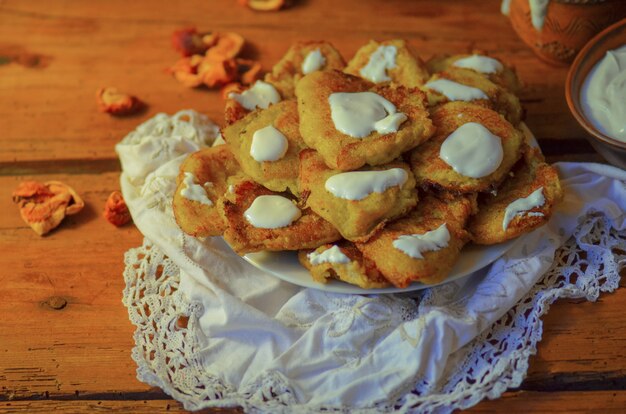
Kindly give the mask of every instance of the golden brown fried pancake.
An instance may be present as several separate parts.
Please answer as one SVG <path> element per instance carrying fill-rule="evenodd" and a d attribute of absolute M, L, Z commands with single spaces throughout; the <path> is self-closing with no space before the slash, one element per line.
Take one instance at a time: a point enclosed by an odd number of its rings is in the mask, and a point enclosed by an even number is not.
<path fill-rule="evenodd" d="M 433 111 L 432 117 L 437 130 L 436 134 L 428 141 L 412 151 L 410 155 L 410 163 L 416 178 L 418 185 L 439 187 L 454 192 L 463 193 L 492 191 L 498 185 L 521 156 L 525 140 L 524 135 L 496 112 L 487 108 L 469 103 L 456 101 L 448 103 L 438 107 Z M 458 173 L 439 156 L 441 147 L 448 136 L 461 126 L 469 122 L 480 123 L 493 134 L 501 138 L 503 150 L 503 158 L 499 167 L 493 172 L 485 177 L 477 178 L 468 177 Z"/>
<path fill-rule="evenodd" d="M 314 72 L 302 78 L 296 86 L 300 119 L 300 132 L 306 144 L 318 151 L 329 167 L 345 171 L 357 169 L 366 164 L 378 165 L 390 162 L 404 152 L 420 144 L 431 136 L 435 131 L 424 104 L 425 95 L 417 89 L 409 89 L 402 86 L 386 85 L 374 86 L 369 82 L 353 76 L 336 71 L 326 71 L 322 72 Z M 331 116 L 329 97 L 334 92 L 363 92 L 370 91 L 380 95 L 395 105 L 398 111 L 407 115 L 408 119 L 401 124 L 397 132 L 382 135 L 375 131 L 363 138 L 355 138 L 337 131 Z"/>
<path fill-rule="evenodd" d="M 371 55 L 381 46 L 395 46 L 397 52 L 395 62 L 397 67 L 385 70 L 387 75 L 394 82 L 411 88 L 420 86 L 428 79 L 429 74 L 424 63 L 419 57 L 410 51 L 404 40 L 400 39 L 379 42 L 372 40 L 366 45 L 360 48 L 344 70 L 344 72 L 360 77 L 363 77 L 359 71 L 368 64 Z"/>
<path fill-rule="evenodd" d="M 497 191 L 497 195 L 485 194 L 479 198 L 478 213 L 470 219 L 468 229 L 475 243 L 482 244 L 493 244 L 502 242 L 519 236 L 545 224 L 550 218 L 558 201 L 563 197 L 557 170 L 553 167 L 545 163 L 538 149 L 529 149 L 508 178 L 503 183 Z M 502 226 L 507 206 L 518 199 L 527 197 L 540 188 L 543 188 L 542 193 L 545 201 L 542 206 L 533 208 L 527 212 L 514 216 L 505 230 Z"/>
<path fill-rule="evenodd" d="M 228 178 L 238 173 L 240 169 L 238 164 L 228 145 L 220 145 L 220 146 L 204 149 L 189 155 L 181 165 L 179 174 L 177 178 L 177 188 L 173 198 L 173 210 L 176 221 L 181 229 L 186 233 L 197 237 L 214 236 L 221 235 L 226 226 L 219 214 L 216 207 L 219 198 L 226 192 Z M 181 191 L 187 187 L 184 182 L 185 173 L 193 173 L 194 183 L 202 186 L 206 192 L 208 199 L 212 202 L 211 206 L 183 197 Z"/>
<path fill-rule="evenodd" d="M 412 282 L 419 282 L 429 284 L 434 284 L 440 282 L 446 278 L 453 267 L 463 246 L 470 237 L 464 229 L 467 219 L 474 210 L 476 201 L 470 196 L 461 196 L 451 199 L 440 199 L 431 194 L 427 194 L 421 198 L 417 208 L 407 216 L 391 223 L 365 243 L 356 243 L 357 248 L 361 251 L 365 259 L 371 260 L 386 279 L 399 288 L 405 288 Z M 434 250 L 421 252 L 423 259 L 415 259 L 394 246 L 394 241 L 402 236 L 419 235 L 438 229 L 444 223 L 450 236 L 447 246 Z"/>
<path fill-rule="evenodd" d="M 274 251 L 287 250 L 296 250 L 312 248 L 340 239 L 340 234 L 331 224 L 316 214 L 310 208 L 301 208 L 301 217 L 296 220 L 288 226 L 274 229 L 258 228 L 250 224 L 243 215 L 257 197 L 263 195 L 280 195 L 269 190 L 249 179 L 242 179 L 233 183 L 231 188 L 218 203 L 219 213 L 228 225 L 223 234 L 225 240 L 235 252 L 241 255 L 262 250 Z"/>
<path fill-rule="evenodd" d="M 295 85 L 298 81 L 304 75 L 302 67 L 305 60 L 310 53 L 319 50 L 325 61 L 320 70 L 342 70 L 345 66 L 345 61 L 341 55 L 330 43 L 323 41 L 307 41 L 305 42 L 298 42 L 291 46 L 287 52 L 273 68 L 271 73 L 266 74 L 265 80 L 274 85 L 284 99 L 289 99 L 295 97 Z"/>
<path fill-rule="evenodd" d="M 360 171 L 387 170 L 393 168 L 403 168 L 407 173 L 407 180 L 400 186 L 393 186 L 381 193 L 375 192 L 360 200 L 350 200 L 337 197 L 327 190 L 325 186 L 327 179 L 342 172 L 338 170 L 329 169 L 316 151 L 308 149 L 301 152 L 300 157 L 300 187 L 307 206 L 334 225 L 345 238 L 352 241 L 365 241 L 374 233 L 383 227 L 387 222 L 405 214 L 417 204 L 417 192 L 415 188 L 415 181 L 408 165 L 400 161 L 395 161 L 381 166 L 364 168 Z"/>
<path fill-rule="evenodd" d="M 288 190 L 294 194 L 298 194 L 298 178 L 299 154 L 300 150 L 306 147 L 300 135 L 298 125 L 298 115 L 296 101 L 292 100 L 277 103 L 264 110 L 258 110 L 222 130 L 224 139 L 230 144 L 233 152 L 243 171 L 257 182 L 274 191 L 280 192 Z M 253 137 L 255 132 L 270 125 L 277 129 L 284 135 L 288 142 L 288 148 L 286 153 L 280 160 L 257 162 L 250 154 Z"/>
<path fill-rule="evenodd" d="M 251 110 L 247 109 L 243 106 L 235 99 L 229 96 L 232 93 L 240 94 L 254 87 L 254 84 L 249 87 L 245 88 L 241 86 L 235 86 L 228 94 L 225 100 L 225 121 L 226 125 L 230 125 L 239 120 L 243 118 L 250 113 L 253 112 L 264 109 L 256 107 L 255 109 Z M 266 82 L 273 86 L 276 91 L 280 94 L 276 85 L 274 85 L 270 82 Z M 281 96 L 281 100 L 285 98 Z"/>
<path fill-rule="evenodd" d="M 350 242 L 346 241 L 342 241 L 336 244 L 342 252 L 350 261 L 346 263 L 335 263 L 325 262 L 313 265 L 309 255 L 313 250 L 301 250 L 298 254 L 298 258 L 301 264 L 309 270 L 314 280 L 320 283 L 327 283 L 329 279 L 335 279 L 367 289 L 383 288 L 391 285 L 380 273 L 376 268 L 373 262 L 364 258 L 360 251 Z M 325 244 L 314 250 L 318 255 L 333 247 L 335 244 Z"/>
<path fill-rule="evenodd" d="M 514 68 L 505 64 L 501 60 L 497 59 L 503 65 L 503 69 L 495 73 L 481 73 L 481 75 L 485 76 L 494 83 L 503 87 L 516 94 L 521 90 L 521 83 L 518 78 Z M 436 55 L 426 62 L 426 65 L 430 73 L 436 73 L 445 71 L 454 66 L 454 63 L 460 59 L 466 58 L 473 55 L 468 53 L 469 54 L 447 55 Z M 489 57 L 489 55 L 480 51 L 474 51 L 473 54 Z"/>
<path fill-rule="evenodd" d="M 445 79 L 482 90 L 487 95 L 489 99 L 480 99 L 471 101 L 471 103 L 483 106 L 492 109 L 501 114 L 514 126 L 518 125 L 522 118 L 523 112 L 519 100 L 514 94 L 492 82 L 486 77 L 474 71 L 468 69 L 449 67 L 446 71 L 434 74 L 426 83 L 439 79 Z M 430 89 L 424 86 L 422 89 L 426 93 L 430 107 L 433 107 L 450 101 L 445 95 L 433 89 Z"/>

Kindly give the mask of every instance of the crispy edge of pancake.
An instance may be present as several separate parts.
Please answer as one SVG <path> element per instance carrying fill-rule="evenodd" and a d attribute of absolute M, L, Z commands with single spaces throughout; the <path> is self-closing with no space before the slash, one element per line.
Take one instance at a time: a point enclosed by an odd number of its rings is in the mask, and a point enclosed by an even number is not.
<path fill-rule="evenodd" d="M 503 183 L 498 190 L 497 195 L 485 194 L 479 198 L 478 213 L 471 218 L 468 225 L 468 230 L 472 236 L 474 242 L 478 244 L 489 245 L 512 239 L 537 228 L 548 222 L 556 206 L 563 195 L 558 174 L 555 168 L 544 162 L 538 149 L 529 149 L 508 178 Z M 544 204 L 528 211 L 531 215 L 526 214 L 516 215 L 509 224 L 506 230 L 503 229 L 503 221 L 507 206 L 516 200 L 528 196 L 541 187 L 543 187 Z"/>
<path fill-rule="evenodd" d="M 460 59 L 472 56 L 474 54 L 485 56 L 497 59 L 503 66 L 503 70 L 492 74 L 488 74 L 476 72 L 488 78 L 493 82 L 505 88 L 515 94 L 519 93 L 523 87 L 518 77 L 514 66 L 508 64 L 501 59 L 490 55 L 483 51 L 475 50 L 470 53 L 452 55 L 446 54 L 441 54 L 433 56 L 425 63 L 430 73 L 442 72 L 446 70 L 450 67 L 454 67 L 453 63 Z"/>
<path fill-rule="evenodd" d="M 464 245 L 469 239 L 469 235 L 464 229 L 468 218 L 475 208 L 475 196 L 461 196 L 450 198 L 440 199 L 431 194 L 427 194 L 421 198 L 417 208 L 406 217 L 391 223 L 365 243 L 356 243 L 356 247 L 360 250 L 365 258 L 371 260 L 386 279 L 390 281 L 395 287 L 406 288 L 411 282 L 419 282 L 427 284 L 435 284 L 441 282 L 447 277 L 454 266 Z M 445 223 L 450 235 L 450 239 L 447 246 L 438 250 L 423 252 L 423 259 L 416 259 L 411 257 L 393 246 L 394 240 L 403 235 L 420 234 L 435 230 Z"/>
<path fill-rule="evenodd" d="M 425 94 L 417 89 L 409 89 L 402 86 L 386 85 L 376 86 L 365 80 L 337 71 L 313 72 L 302 78 L 296 87 L 300 120 L 300 131 L 303 139 L 308 146 L 316 149 L 329 167 L 344 171 L 355 170 L 366 164 L 373 165 L 385 164 L 398 157 L 403 153 L 430 138 L 435 130 L 425 105 Z M 393 103 L 399 112 L 405 113 L 408 118 L 400 127 L 397 132 L 383 135 L 375 132 L 364 138 L 355 138 L 342 133 L 335 128 L 328 99 L 331 94 L 337 92 L 364 92 L 370 91 L 378 94 Z"/>
<path fill-rule="evenodd" d="M 308 208 L 301 209 L 301 217 L 288 226 L 275 229 L 265 229 L 253 227 L 245 218 L 244 214 L 256 197 L 263 195 L 281 195 L 267 189 L 248 178 L 243 178 L 233 182 L 231 189 L 219 200 L 218 209 L 227 226 L 223 234 L 225 240 L 237 254 L 242 255 L 247 253 L 265 250 L 271 251 L 292 250 L 315 248 L 325 243 L 329 243 L 337 240 L 341 237 L 338 231 L 328 222 Z"/>
<path fill-rule="evenodd" d="M 242 119 L 251 113 L 262 110 L 264 109 L 258 107 L 253 110 L 249 110 L 245 108 L 234 99 L 227 96 L 225 100 L 224 113 L 224 117 L 226 126 L 230 125 Z M 284 99 L 278 87 L 271 82 L 266 82 L 271 84 L 277 91 L 281 97 L 281 101 Z M 241 93 L 254 85 L 254 83 L 248 87 L 239 87 L 237 93 Z"/>
<path fill-rule="evenodd" d="M 445 79 L 482 90 L 487 95 L 489 99 L 484 99 L 472 100 L 471 103 L 490 108 L 503 115 L 512 125 L 517 126 L 521 121 L 523 117 L 523 111 L 519 99 L 512 93 L 491 81 L 487 78 L 472 70 L 468 69 L 451 67 L 444 71 L 434 74 L 426 83 L 439 79 Z M 426 93 L 430 108 L 449 102 L 448 98 L 443 94 L 423 86 L 422 90 Z"/>
<path fill-rule="evenodd" d="M 216 207 L 219 199 L 226 191 L 228 178 L 238 173 L 240 169 L 238 164 L 228 145 L 221 145 L 216 147 L 207 148 L 191 154 L 184 160 L 180 167 L 180 171 L 177 177 L 177 187 L 173 197 L 172 206 L 175 219 L 181 230 L 187 234 L 198 237 L 214 236 L 221 235 L 226 227 Z M 203 185 L 209 198 L 214 205 L 210 206 L 196 201 L 187 199 L 181 195 L 181 191 L 185 186 L 183 181 L 185 171 L 194 174 L 196 184 L 211 182 L 210 186 Z"/>
<path fill-rule="evenodd" d="M 316 151 L 309 149 L 300 152 L 300 187 L 307 206 L 333 224 L 346 239 L 353 241 L 365 241 L 375 233 L 384 227 L 387 222 L 404 215 L 414 208 L 418 201 L 417 191 L 415 189 L 416 182 L 408 165 L 401 161 L 396 161 L 380 166 L 363 168 L 364 171 L 383 170 L 394 168 L 402 168 L 407 172 L 408 178 L 402 186 L 393 186 L 380 193 L 374 192 L 361 200 L 348 200 L 336 197 L 324 188 L 327 179 L 342 171 L 329 169 Z"/>
<path fill-rule="evenodd" d="M 328 283 L 329 280 L 334 279 L 358 286 L 364 289 L 372 289 L 388 287 L 390 284 L 380 273 L 372 262 L 364 258 L 362 254 L 351 242 L 344 241 L 334 244 L 325 244 L 314 250 L 300 250 L 298 253 L 298 258 L 301 264 L 310 272 L 313 279 L 320 283 Z M 351 260 L 347 263 L 332 263 L 326 262 L 315 265 L 312 264 L 308 255 L 314 251 L 319 254 L 333 247 L 334 245 L 338 246 L 343 254 Z"/>
<path fill-rule="evenodd" d="M 253 112 L 242 119 L 230 125 L 223 130 L 223 135 L 225 139 L 231 146 L 233 152 L 243 171 L 257 182 L 273 191 L 282 192 L 288 190 L 295 195 L 299 194 L 298 185 L 299 153 L 306 145 L 300 135 L 296 100 L 289 100 L 280 102 L 266 109 Z M 256 130 L 272 125 L 285 136 L 288 142 L 288 149 L 284 157 L 279 160 L 270 162 L 258 162 L 250 154 L 253 136 Z"/>
<path fill-rule="evenodd" d="M 521 157 L 526 144 L 524 134 L 513 126 L 495 111 L 481 106 L 466 102 L 454 101 L 437 107 L 432 113 L 433 121 L 437 128 L 437 133 L 429 140 L 412 151 L 409 156 L 411 166 L 418 184 L 424 187 L 442 188 L 446 190 L 458 193 L 483 192 L 493 191 L 506 176 L 509 171 Z M 466 177 L 456 172 L 443 160 L 439 156 L 441 146 L 448 136 L 465 123 L 470 122 L 480 123 L 492 133 L 500 137 L 502 141 L 503 151 L 503 159 L 499 167 L 492 173 L 484 177 L 478 178 Z"/>
<path fill-rule="evenodd" d="M 321 70 L 342 70 L 345 66 L 345 61 L 339 52 L 331 43 L 324 41 L 304 41 L 297 42 L 290 47 L 286 53 L 274 66 L 271 72 L 266 74 L 265 81 L 273 84 L 282 96 L 286 99 L 295 98 L 295 85 L 304 74 L 302 72 L 302 65 L 308 54 L 318 48 L 326 61 Z"/>
<path fill-rule="evenodd" d="M 391 78 L 391 81 L 411 88 L 420 86 L 428 79 L 429 75 L 426 65 L 416 54 L 412 52 L 405 40 L 401 39 L 394 39 L 379 42 L 375 40 L 371 40 L 357 51 L 353 58 L 349 61 L 344 71 L 349 74 L 360 77 L 360 70 L 368 64 L 371 54 L 375 52 L 380 46 L 395 46 L 397 51 L 396 58 L 396 67 L 386 70 L 387 75 Z"/>

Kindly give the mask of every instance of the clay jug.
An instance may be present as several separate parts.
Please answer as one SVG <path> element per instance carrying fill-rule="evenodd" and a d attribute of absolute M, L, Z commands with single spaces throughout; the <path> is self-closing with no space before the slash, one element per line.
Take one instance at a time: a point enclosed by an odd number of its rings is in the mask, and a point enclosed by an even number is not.
<path fill-rule="evenodd" d="M 534 3 L 543 3 L 545 13 L 542 20 L 542 7 L 538 6 L 531 11 L 531 0 L 511 0 L 509 14 L 512 26 L 522 40 L 543 60 L 554 65 L 569 65 L 573 60 L 580 49 L 596 34 L 609 25 L 626 17 L 626 0 L 535 0 Z"/>

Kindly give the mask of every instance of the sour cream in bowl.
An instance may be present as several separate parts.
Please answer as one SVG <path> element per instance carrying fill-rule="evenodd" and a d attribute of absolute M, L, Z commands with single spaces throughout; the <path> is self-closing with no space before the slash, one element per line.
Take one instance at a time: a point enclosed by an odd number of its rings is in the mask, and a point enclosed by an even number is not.
<path fill-rule="evenodd" d="M 588 139 L 592 146 L 611 164 L 626 169 L 626 19 L 623 19 L 598 34 L 578 54 L 569 71 L 566 83 L 566 99 L 571 112 L 578 122 L 589 134 Z"/>

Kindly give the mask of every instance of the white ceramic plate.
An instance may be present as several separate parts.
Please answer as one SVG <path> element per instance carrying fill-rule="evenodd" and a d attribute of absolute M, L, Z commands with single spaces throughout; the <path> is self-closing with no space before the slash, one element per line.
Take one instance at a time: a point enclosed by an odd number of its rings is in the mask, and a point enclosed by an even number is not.
<path fill-rule="evenodd" d="M 297 252 L 281 251 L 279 252 L 259 252 L 246 255 L 244 259 L 256 267 L 267 272 L 280 279 L 299 286 L 318 289 L 331 292 L 353 294 L 370 294 L 406 292 L 424 289 L 434 286 L 420 283 L 414 283 L 405 288 L 394 288 L 364 289 L 341 281 L 333 280 L 325 284 L 319 283 L 313 280 L 308 270 L 301 265 L 297 258 Z M 471 244 L 466 245 L 462 251 L 459 259 L 448 277 L 441 284 L 453 281 L 468 275 L 490 264 L 507 252 L 515 244 L 515 239 L 507 242 L 489 246 L 482 246 Z"/>

